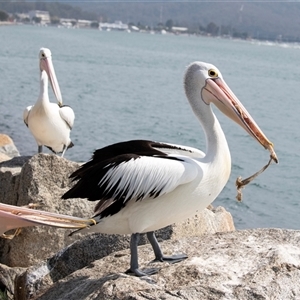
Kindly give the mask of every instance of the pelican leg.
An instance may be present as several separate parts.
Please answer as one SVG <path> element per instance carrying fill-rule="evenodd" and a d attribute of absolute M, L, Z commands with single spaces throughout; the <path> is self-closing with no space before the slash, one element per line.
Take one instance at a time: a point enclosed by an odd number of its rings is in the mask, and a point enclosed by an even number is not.
<path fill-rule="evenodd" d="M 133 273 L 137 276 L 139 277 L 152 275 L 158 272 L 158 269 L 153 268 L 149 269 L 140 270 L 139 268 L 138 261 L 138 245 L 140 238 L 140 234 L 138 233 L 136 233 L 131 235 L 130 246 L 131 256 L 130 265 L 130 269 L 125 272 L 128 273 Z"/>
<path fill-rule="evenodd" d="M 63 157 L 67 149 L 66 145 L 64 145 L 63 150 L 61 157 Z"/>
<path fill-rule="evenodd" d="M 147 233 L 147 237 L 153 249 L 155 256 L 155 260 L 153 261 L 159 261 L 163 262 L 176 263 L 181 261 L 187 258 L 188 256 L 184 254 L 180 254 L 171 256 L 164 256 L 157 240 L 155 235 L 153 231 Z"/>
<path fill-rule="evenodd" d="M 38 153 L 42 153 L 43 151 L 43 146 L 42 145 L 38 145 Z"/>

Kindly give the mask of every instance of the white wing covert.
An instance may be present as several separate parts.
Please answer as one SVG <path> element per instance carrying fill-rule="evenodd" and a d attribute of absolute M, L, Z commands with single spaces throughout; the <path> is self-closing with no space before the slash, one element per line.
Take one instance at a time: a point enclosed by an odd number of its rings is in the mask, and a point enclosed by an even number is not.
<path fill-rule="evenodd" d="M 139 200 L 150 197 L 154 198 L 171 192 L 181 185 L 192 181 L 198 175 L 198 168 L 196 163 L 191 159 L 185 157 L 175 156 L 167 158 L 142 156 L 138 158 L 123 162 L 117 165 L 110 164 L 105 168 L 109 168 L 106 173 L 97 184 L 104 194 L 111 194 L 113 199 L 116 201 L 122 199 L 124 203 L 133 198 Z"/>
<path fill-rule="evenodd" d="M 23 120 L 26 125 L 27 127 L 28 125 L 28 118 L 31 108 L 32 110 L 33 105 L 31 106 L 27 106 L 23 112 Z"/>
<path fill-rule="evenodd" d="M 164 143 L 164 145 L 168 145 L 171 147 L 159 147 L 159 148 L 154 146 L 153 148 L 164 152 L 165 153 L 171 155 L 173 154 L 178 155 L 182 155 L 187 156 L 193 158 L 203 158 L 205 155 L 205 153 L 199 149 L 187 146 L 184 146 L 176 144 Z"/>
<path fill-rule="evenodd" d="M 73 109 L 69 106 L 65 105 L 67 106 L 64 106 L 60 107 L 59 112 L 60 115 L 62 119 L 66 122 L 71 130 L 74 124 L 75 116 Z"/>

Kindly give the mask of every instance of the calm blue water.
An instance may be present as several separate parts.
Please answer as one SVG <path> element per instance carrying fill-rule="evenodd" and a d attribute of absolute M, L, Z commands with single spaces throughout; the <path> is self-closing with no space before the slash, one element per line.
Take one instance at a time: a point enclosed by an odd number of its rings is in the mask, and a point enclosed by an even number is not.
<path fill-rule="evenodd" d="M 76 161 L 87 161 L 95 149 L 118 141 L 141 138 L 192 146 L 205 150 L 203 133 L 185 98 L 182 81 L 185 67 L 197 59 L 215 64 L 221 71 L 227 83 L 243 103 L 270 140 L 275 144 L 275 149 L 280 161 L 279 165 L 272 165 L 243 191 L 243 203 L 236 202 L 235 180 L 240 174 L 244 178 L 259 170 L 269 160 L 269 154 L 240 128 L 215 110 L 227 137 L 232 157 L 232 173 L 229 182 L 214 204 L 223 206 L 232 213 L 237 228 L 275 227 L 299 229 L 299 207 L 300 187 L 299 183 L 300 141 L 298 115 L 300 111 L 300 48 L 296 45 L 276 45 L 265 43 L 226 40 L 191 36 L 153 35 L 142 33 L 102 32 L 96 30 L 45 28 L 29 26 L 1 26 L 0 33 L 0 132 L 11 136 L 22 155 L 34 155 L 37 150 L 36 143 L 22 120 L 23 108 L 36 102 L 39 90 L 38 54 L 40 47 L 48 47 L 52 50 L 53 61 L 65 104 L 71 105 L 77 115 L 71 137 L 76 146 L 66 152 L 66 158 Z M 51 90 L 51 100 L 55 101 Z"/>

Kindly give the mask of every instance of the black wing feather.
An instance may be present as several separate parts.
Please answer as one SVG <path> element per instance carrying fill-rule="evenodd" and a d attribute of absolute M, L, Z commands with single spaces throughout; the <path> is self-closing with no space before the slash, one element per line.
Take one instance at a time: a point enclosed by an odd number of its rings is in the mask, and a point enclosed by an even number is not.
<path fill-rule="evenodd" d="M 116 189 L 114 188 L 119 186 L 119 181 L 110 189 L 107 188 L 109 183 L 108 181 L 101 182 L 102 179 L 112 167 L 116 167 L 122 163 L 145 156 L 153 156 L 161 158 L 181 160 L 175 157 L 170 157 L 165 153 L 154 148 L 177 148 L 171 145 L 144 140 L 132 140 L 115 144 L 99 149 L 95 151 L 91 160 L 80 167 L 80 168 L 70 175 L 73 181 L 77 181 L 73 187 L 62 196 L 63 199 L 76 198 L 86 198 L 91 201 L 101 200 L 95 208 L 96 211 L 102 211 L 101 207 L 103 207 L 103 213 L 108 214 L 115 213 L 121 209 L 126 203 L 125 198 L 130 199 L 130 197 L 127 197 L 128 192 L 128 188 L 125 190 L 120 190 L 116 195 Z M 160 191 L 154 189 L 150 194 L 150 196 L 155 197 L 159 196 Z M 136 200 L 142 199 L 144 195 L 140 194 Z M 105 205 L 109 200 L 109 204 Z"/>

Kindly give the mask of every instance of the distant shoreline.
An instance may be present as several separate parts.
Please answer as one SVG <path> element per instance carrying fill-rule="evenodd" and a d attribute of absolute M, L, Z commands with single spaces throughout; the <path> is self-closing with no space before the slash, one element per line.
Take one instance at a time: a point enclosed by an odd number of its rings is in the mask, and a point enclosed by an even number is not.
<path fill-rule="evenodd" d="M 4 26 L 12 25 L 16 25 L 18 24 L 14 22 L 4 21 L 0 21 L 0 27 L 1 25 Z"/>
<path fill-rule="evenodd" d="M 235 41 L 243 41 L 253 43 L 257 43 L 263 45 L 271 46 L 290 47 L 287 45 L 292 45 L 296 48 L 300 49 L 300 43 L 298 42 L 287 42 L 275 40 L 253 39 L 248 39 L 236 38 L 228 36 L 220 36 L 204 35 L 192 33 L 180 33 L 180 34 L 172 32 L 165 32 L 165 34 L 169 34 L 183 36 L 199 36 L 209 38 L 214 38 L 229 39 Z M 46 25 L 27 23 L 20 22 L 0 21 L 0 26 L 8 26 L 15 25 L 24 26 L 22 25 L 29 26 L 51 27 L 64 28 L 68 29 L 70 28 L 64 26 L 60 26 L 56 24 L 46 24 Z M 151 31 L 153 30 L 141 30 L 135 32 L 137 33 L 162 34 L 162 33 Z M 78 29 L 88 29 L 97 30 L 97 29 L 89 27 L 73 27 L 71 28 Z M 120 30 L 119 31 L 126 32 L 132 32 L 130 31 L 124 30 Z M 102 31 L 112 31 L 110 30 L 99 30 Z M 117 31 L 119 30 L 112 30 L 113 31 Z"/>

